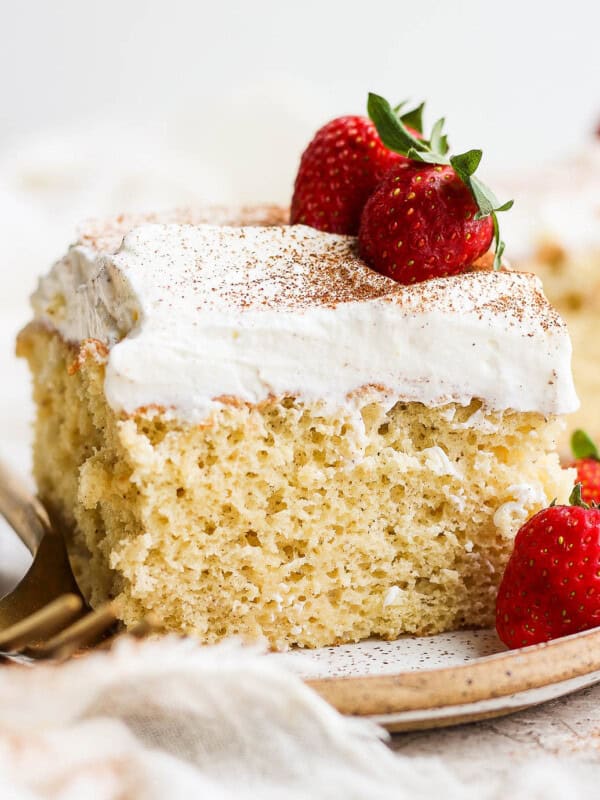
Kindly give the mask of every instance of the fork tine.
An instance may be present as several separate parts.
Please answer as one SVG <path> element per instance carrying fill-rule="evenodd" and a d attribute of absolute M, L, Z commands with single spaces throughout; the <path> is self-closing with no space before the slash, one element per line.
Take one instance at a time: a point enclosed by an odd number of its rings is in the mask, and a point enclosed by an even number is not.
<path fill-rule="evenodd" d="M 143 638 L 153 633 L 158 632 L 160 628 L 160 620 L 152 613 L 148 614 L 132 627 L 126 630 L 121 631 L 107 638 L 98 645 L 97 649 L 102 650 L 108 650 L 119 640 L 125 637 Z"/>
<path fill-rule="evenodd" d="M 24 653 L 34 658 L 66 658 L 76 651 L 97 640 L 103 632 L 107 630 L 117 619 L 112 603 L 106 603 L 88 614 L 56 635 L 46 642 L 24 649 Z"/>
<path fill-rule="evenodd" d="M 65 594 L 0 633 L 0 649 L 11 651 L 18 650 L 29 644 L 40 641 L 49 636 L 53 636 L 78 615 L 83 607 L 82 599 L 75 594 Z"/>

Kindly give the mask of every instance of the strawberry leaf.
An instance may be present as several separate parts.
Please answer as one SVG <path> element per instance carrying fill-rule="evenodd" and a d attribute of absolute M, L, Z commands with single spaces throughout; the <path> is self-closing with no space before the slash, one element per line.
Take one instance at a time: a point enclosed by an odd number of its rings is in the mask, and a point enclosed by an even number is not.
<path fill-rule="evenodd" d="M 430 143 L 432 151 L 444 155 L 448 152 L 448 145 L 447 136 L 442 133 L 445 122 L 444 118 L 437 120 L 432 129 L 430 140 Z"/>
<path fill-rule="evenodd" d="M 582 483 L 576 483 L 573 489 L 569 498 L 569 505 L 581 507 L 589 510 L 590 506 L 582 500 L 581 492 L 582 492 Z"/>
<path fill-rule="evenodd" d="M 413 136 L 394 112 L 387 100 L 373 93 L 369 93 L 367 107 L 369 116 L 375 125 L 382 141 L 390 150 L 405 155 L 412 148 L 418 151 L 428 149 L 423 141 Z"/>
<path fill-rule="evenodd" d="M 504 241 L 500 239 L 499 226 L 497 216 L 494 210 L 492 214 L 495 246 L 493 268 L 496 271 L 500 269 L 502 265 L 502 257 L 504 253 L 505 247 Z"/>
<path fill-rule="evenodd" d="M 411 147 L 406 154 L 408 158 L 414 160 L 426 163 L 434 164 L 449 165 L 450 163 L 449 159 L 443 155 L 437 153 L 425 151 L 418 151 Z"/>
<path fill-rule="evenodd" d="M 423 115 L 425 104 L 423 101 L 419 106 L 399 116 L 401 121 L 406 126 L 411 128 L 421 134 L 423 133 Z"/>
<path fill-rule="evenodd" d="M 577 459 L 591 458 L 595 460 L 600 460 L 600 455 L 597 447 L 589 435 L 581 429 L 576 429 L 572 435 L 571 440 L 571 448 L 574 455 Z"/>
<path fill-rule="evenodd" d="M 494 270 L 500 269 L 502 264 L 502 258 L 505 248 L 505 244 L 500 236 L 497 212 L 508 210 L 513 206 L 513 200 L 508 201 L 501 205 L 491 189 L 473 174 L 481 161 L 482 150 L 472 150 L 458 156 L 451 157 L 450 161 L 457 174 L 469 189 L 479 209 L 474 219 L 482 219 L 491 215 L 493 223 L 494 259 L 493 266 Z"/>
<path fill-rule="evenodd" d="M 475 218 L 480 219 L 490 215 L 497 208 L 498 201 L 494 194 L 477 178 L 473 176 L 469 178 L 467 185 L 470 189 L 477 204 L 479 211 Z"/>
<path fill-rule="evenodd" d="M 464 183 L 468 184 L 468 182 L 477 169 L 481 161 L 483 151 L 474 149 L 458 155 L 450 157 L 450 162 L 455 171 Z"/>

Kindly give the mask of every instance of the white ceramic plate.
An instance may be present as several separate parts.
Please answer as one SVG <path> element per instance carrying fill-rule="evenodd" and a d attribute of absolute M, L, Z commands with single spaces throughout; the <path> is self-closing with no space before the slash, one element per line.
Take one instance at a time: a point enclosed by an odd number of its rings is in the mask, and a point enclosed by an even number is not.
<path fill-rule="evenodd" d="M 283 659 L 325 698 L 344 713 L 366 716 L 393 731 L 445 726 L 505 714 L 551 700 L 600 681 L 600 628 L 543 644 L 508 652 L 492 630 L 460 631 L 429 637 L 403 637 L 393 642 L 370 640 L 355 644 L 311 650 L 297 650 L 274 657 Z"/>

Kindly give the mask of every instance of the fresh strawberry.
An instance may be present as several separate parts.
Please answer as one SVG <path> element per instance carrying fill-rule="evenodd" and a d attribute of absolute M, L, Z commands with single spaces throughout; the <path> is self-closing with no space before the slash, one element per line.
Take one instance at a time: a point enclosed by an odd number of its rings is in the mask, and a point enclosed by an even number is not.
<path fill-rule="evenodd" d="M 587 506 L 581 499 L 581 485 L 577 484 L 569 500 L 570 505 L 554 505 L 537 513 L 523 525 L 516 536 L 514 550 L 509 560 L 498 592 L 496 608 L 496 626 L 499 637 L 508 647 L 513 648 L 534 644 L 594 627 L 600 624 L 600 508 Z"/>
<path fill-rule="evenodd" d="M 572 434 L 571 445 L 575 460 L 569 465 L 577 470 L 577 480 L 582 486 L 582 498 L 585 503 L 600 504 L 600 455 L 594 442 L 583 430 L 579 429 Z"/>
<path fill-rule="evenodd" d="M 403 283 L 412 283 L 430 278 L 456 274 L 466 269 L 487 250 L 495 238 L 494 269 L 499 267 L 504 245 L 499 236 L 497 213 L 512 207 L 512 200 L 500 206 L 494 195 L 474 174 L 481 160 L 481 150 L 472 150 L 456 156 L 449 156 L 446 136 L 442 134 L 444 119 L 435 122 L 429 139 L 415 137 L 383 97 L 369 94 L 368 112 L 385 146 L 409 159 L 393 167 L 366 203 L 361 219 L 359 231 L 359 246 L 362 257 L 375 269 Z"/>
<path fill-rule="evenodd" d="M 577 481 L 581 483 L 582 487 L 582 497 L 586 503 L 600 503 L 600 462 L 593 458 L 586 458 L 582 459 L 577 459 L 573 464 L 577 471 Z"/>
<path fill-rule="evenodd" d="M 478 208 L 470 191 L 451 166 L 436 165 L 408 161 L 393 168 L 367 202 L 363 212 L 359 234 L 360 252 L 365 261 L 381 272 L 401 283 L 408 284 L 432 278 L 457 274 L 465 269 L 489 249 L 494 235 L 492 216 L 477 220 Z"/>
<path fill-rule="evenodd" d="M 361 214 L 366 201 L 381 179 L 393 165 L 406 160 L 403 156 L 391 151 L 383 145 L 373 123 L 368 118 L 360 116 L 344 116 L 330 121 L 318 131 L 303 154 L 295 182 L 291 208 L 291 223 L 307 225 L 328 232 L 353 235 L 357 234 Z"/>

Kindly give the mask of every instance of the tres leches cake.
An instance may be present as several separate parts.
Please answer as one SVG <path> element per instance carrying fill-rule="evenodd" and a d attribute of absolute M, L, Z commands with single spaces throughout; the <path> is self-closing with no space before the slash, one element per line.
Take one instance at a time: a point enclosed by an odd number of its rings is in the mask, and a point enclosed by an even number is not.
<path fill-rule="evenodd" d="M 465 263 L 463 244 L 471 248 L 474 214 L 450 166 L 419 166 L 402 156 L 389 180 L 411 179 L 416 190 L 391 191 L 420 240 L 430 229 L 437 253 L 456 225 L 437 230 L 416 205 L 420 185 L 449 203 L 439 218 L 447 222 L 458 207 L 463 241 L 439 259 L 423 257 L 430 279 L 416 282 L 414 258 L 408 258 L 406 284 L 373 268 L 362 259 L 366 205 L 358 235 L 282 223 L 286 214 L 273 208 L 114 219 L 89 226 L 40 284 L 33 298 L 34 319 L 19 336 L 18 349 L 31 363 L 37 407 L 35 473 L 41 497 L 66 536 L 77 579 L 94 606 L 110 598 L 127 626 L 151 610 L 166 630 L 186 632 L 208 643 L 230 635 L 266 640 L 274 647 L 319 646 L 408 633 L 424 634 L 493 623 L 496 591 L 517 530 L 528 516 L 570 492 L 574 471 L 561 469 L 556 449 L 564 415 L 577 407 L 570 369 L 571 345 L 565 325 L 547 302 L 537 277 Z M 360 151 L 367 140 L 346 117 L 340 128 Z M 495 231 L 474 231 L 486 250 Z M 375 225 L 383 206 L 370 208 Z M 336 157 L 357 164 L 338 147 Z"/>

